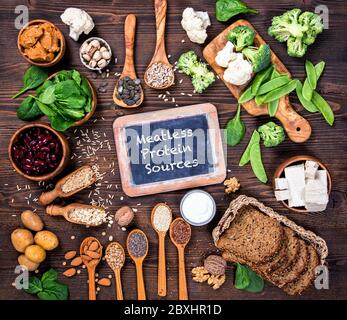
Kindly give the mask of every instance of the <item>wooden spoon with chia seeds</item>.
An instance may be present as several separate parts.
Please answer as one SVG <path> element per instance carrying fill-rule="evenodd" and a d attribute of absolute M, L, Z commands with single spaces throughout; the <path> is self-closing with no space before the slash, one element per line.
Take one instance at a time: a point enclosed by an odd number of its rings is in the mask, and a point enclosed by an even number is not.
<path fill-rule="evenodd" d="M 146 70 L 144 78 L 146 84 L 150 87 L 154 89 L 165 89 L 171 87 L 174 83 L 175 78 L 173 68 L 169 61 L 166 53 L 165 44 L 165 30 L 167 7 L 167 0 L 154 0 L 155 9 L 156 27 L 156 46 L 154 54 L 150 63 Z"/>
<path fill-rule="evenodd" d="M 122 73 L 119 79 L 116 84 L 113 95 L 113 99 L 116 104 L 121 107 L 126 108 L 134 108 L 139 107 L 142 103 L 144 99 L 144 93 L 139 80 L 136 75 L 134 64 L 134 45 L 136 26 L 136 15 L 131 14 L 126 17 L 124 29 L 125 39 L 125 61 Z M 128 80 L 134 81 L 135 86 L 139 88 L 141 92 L 132 94 L 133 98 L 125 99 L 127 98 L 122 99 L 123 92 L 124 88 L 124 81 L 130 81 Z M 141 95 L 137 101 L 133 100 L 139 94 Z"/>

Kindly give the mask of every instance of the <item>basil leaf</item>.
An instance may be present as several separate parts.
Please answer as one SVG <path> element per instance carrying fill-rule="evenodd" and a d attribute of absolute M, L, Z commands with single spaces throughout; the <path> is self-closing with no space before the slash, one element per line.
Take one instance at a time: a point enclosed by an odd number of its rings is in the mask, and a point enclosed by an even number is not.
<path fill-rule="evenodd" d="M 240 112 L 241 108 L 239 104 L 237 110 L 236 114 L 233 119 L 230 120 L 227 125 L 225 131 L 227 144 L 233 146 L 234 146 L 240 143 L 244 136 L 246 131 L 245 123 L 241 120 L 240 116 Z"/>
<path fill-rule="evenodd" d="M 54 281 L 58 279 L 58 272 L 52 268 L 50 270 L 46 271 L 43 275 L 41 279 L 41 283 L 42 281 L 43 283 L 47 281 Z"/>
<path fill-rule="evenodd" d="M 246 4 L 243 2 L 239 0 L 217 0 L 216 5 L 216 17 L 218 21 L 224 22 L 228 21 L 232 17 L 241 13 L 258 13 L 256 10 L 248 8 Z"/>
<path fill-rule="evenodd" d="M 18 96 L 31 89 L 34 89 L 41 85 L 47 78 L 48 74 L 47 70 L 40 68 L 36 66 L 32 66 L 28 68 L 24 74 L 22 81 L 23 81 L 23 87 L 18 93 L 11 97 L 14 99 L 18 97 Z"/>
<path fill-rule="evenodd" d="M 43 115 L 43 114 L 37 105 L 37 104 L 34 98 L 30 96 L 27 96 L 21 103 L 18 109 L 17 110 L 17 117 L 22 120 L 26 121 L 30 121 L 35 119 Z"/>
<path fill-rule="evenodd" d="M 250 281 L 246 267 L 238 263 L 236 263 L 235 280 L 235 285 L 234 283 L 235 288 L 240 290 L 244 289 L 249 286 L 250 282 Z"/>
<path fill-rule="evenodd" d="M 30 276 L 29 279 L 29 285 L 28 289 L 23 289 L 26 293 L 33 294 L 35 295 L 43 290 L 41 280 L 34 276 Z"/>

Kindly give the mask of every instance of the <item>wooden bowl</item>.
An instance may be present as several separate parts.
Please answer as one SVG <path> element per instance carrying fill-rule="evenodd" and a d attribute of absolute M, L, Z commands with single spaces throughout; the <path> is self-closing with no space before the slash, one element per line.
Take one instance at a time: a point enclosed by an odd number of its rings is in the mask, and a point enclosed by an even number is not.
<path fill-rule="evenodd" d="M 68 142 L 63 134 L 55 130 L 47 123 L 31 123 L 24 126 L 16 130 L 16 131 L 11 138 L 8 147 L 8 153 L 10 162 L 13 167 L 19 174 L 28 179 L 34 181 L 47 181 L 52 179 L 62 172 L 68 163 L 70 158 L 70 148 Z M 46 129 L 52 132 L 57 137 L 61 144 L 63 153 L 61 161 L 58 166 L 55 170 L 47 174 L 40 176 L 30 176 L 24 173 L 16 164 L 12 156 L 12 148 L 13 144 L 17 141 L 20 133 L 27 129 L 34 127 L 41 127 Z"/>
<path fill-rule="evenodd" d="M 299 156 L 294 156 L 286 160 L 279 165 L 274 174 L 273 180 L 272 183 L 274 192 L 275 190 L 275 179 L 278 178 L 283 177 L 285 168 L 292 165 L 299 164 L 308 160 L 314 161 L 315 162 L 319 164 L 319 168 L 327 171 L 328 187 L 328 194 L 330 194 L 332 189 L 332 179 L 329 171 L 325 165 L 318 159 L 314 157 L 305 155 L 297 155 Z M 288 209 L 295 212 L 301 213 L 305 213 L 309 212 L 307 210 L 300 207 L 289 207 L 287 201 L 281 201 L 284 206 Z"/>
<path fill-rule="evenodd" d="M 45 20 L 37 19 L 39 20 L 33 20 L 27 23 L 19 32 L 17 39 L 17 46 L 19 51 L 25 60 L 26 60 L 31 64 L 41 67 L 50 67 L 56 64 L 61 60 L 65 53 L 66 49 L 66 44 L 65 39 L 63 34 L 55 24 L 49 21 Z M 19 40 L 21 36 L 25 29 L 32 25 L 38 24 L 42 24 L 43 23 L 48 23 L 54 26 L 57 31 L 59 37 L 60 43 L 60 51 L 58 52 L 53 60 L 49 62 L 37 62 L 33 61 L 26 56 L 22 47 Z"/>
<path fill-rule="evenodd" d="M 87 81 L 92 93 L 92 107 L 91 111 L 84 116 L 85 117 L 75 122 L 72 126 L 79 126 L 87 122 L 94 114 L 96 110 L 97 102 L 97 96 L 96 91 L 94 87 L 87 77 L 86 77 L 81 74 Z M 47 78 L 47 80 L 51 80 L 58 72 L 54 73 Z"/>

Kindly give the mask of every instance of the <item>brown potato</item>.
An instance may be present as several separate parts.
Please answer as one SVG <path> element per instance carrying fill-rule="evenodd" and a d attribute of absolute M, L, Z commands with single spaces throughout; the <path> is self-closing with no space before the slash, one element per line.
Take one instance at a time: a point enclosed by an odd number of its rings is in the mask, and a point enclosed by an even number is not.
<path fill-rule="evenodd" d="M 53 232 L 46 230 L 42 231 L 37 232 L 34 238 L 35 243 L 42 247 L 44 249 L 48 251 L 55 249 L 59 244 L 59 241 L 57 237 Z"/>
<path fill-rule="evenodd" d="M 27 227 L 29 229 L 37 232 L 42 230 L 44 226 L 43 222 L 39 215 L 34 212 L 30 210 L 26 210 L 22 212 L 21 217 L 22 222 L 26 228 Z"/>
<path fill-rule="evenodd" d="M 34 243 L 34 239 L 32 233 L 28 230 L 19 228 L 14 230 L 11 234 L 11 241 L 14 248 L 19 252 L 23 253 L 28 246 L 33 244 Z"/>
<path fill-rule="evenodd" d="M 39 263 L 36 263 L 30 260 L 24 255 L 23 254 L 18 257 L 18 261 L 19 265 L 26 267 L 28 270 L 29 271 L 34 271 L 39 267 Z"/>
<path fill-rule="evenodd" d="M 40 263 L 45 260 L 46 256 L 46 252 L 45 251 L 41 246 L 37 245 L 31 245 L 27 247 L 25 251 L 25 256 L 30 260 L 33 262 L 38 263 Z"/>

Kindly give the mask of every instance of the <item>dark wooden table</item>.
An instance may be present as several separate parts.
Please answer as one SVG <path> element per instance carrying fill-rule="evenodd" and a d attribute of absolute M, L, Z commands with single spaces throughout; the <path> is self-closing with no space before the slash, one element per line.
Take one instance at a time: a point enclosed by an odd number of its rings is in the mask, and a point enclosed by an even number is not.
<path fill-rule="evenodd" d="M 290 212 L 275 200 L 270 183 L 263 185 L 254 176 L 249 166 L 238 167 L 238 160 L 254 128 L 267 121 L 267 117 L 253 118 L 242 111 L 242 116 L 247 126 L 247 136 L 238 147 L 228 149 L 228 175 L 237 177 L 243 186 L 236 195 L 225 195 L 223 185 L 217 185 L 205 188 L 215 198 L 218 210 L 216 219 L 207 227 L 193 228 L 192 240 L 187 248 L 186 256 L 189 294 L 191 299 L 286 299 L 290 298 L 279 289 L 267 283 L 263 294 L 249 294 L 233 288 L 233 266 L 228 266 L 226 283 L 221 289 L 214 291 L 206 284 L 193 283 L 190 274 L 192 267 L 199 265 L 204 255 L 215 251 L 211 237 L 211 231 L 228 206 L 229 202 L 239 194 L 253 196 L 306 228 L 312 230 L 325 239 L 329 247 L 330 289 L 326 290 L 309 289 L 300 299 L 338 299 L 347 298 L 347 249 L 346 146 L 347 124 L 344 103 L 347 94 L 346 27 L 347 9 L 343 1 L 262 1 L 248 0 L 247 4 L 260 10 L 260 15 L 247 15 L 248 19 L 252 22 L 295 77 L 302 79 L 304 75 L 304 59 L 288 58 L 285 46 L 270 38 L 266 32 L 272 17 L 295 7 L 312 10 L 319 4 L 327 4 L 330 14 L 330 26 L 309 49 L 307 58 L 315 62 L 326 60 L 327 67 L 318 89 L 332 105 L 336 115 L 336 122 L 333 128 L 329 127 L 319 114 L 310 114 L 302 109 L 297 100 L 292 100 L 295 107 L 312 125 L 313 133 L 309 141 L 300 145 L 287 140 L 279 147 L 264 150 L 263 154 L 265 167 L 270 178 L 281 161 L 291 156 L 301 154 L 312 155 L 321 159 L 330 169 L 333 181 L 333 189 L 328 209 L 321 214 L 299 214 Z M 126 197 L 121 189 L 112 131 L 112 123 L 117 116 L 134 112 L 151 111 L 174 107 L 173 102 L 165 102 L 158 98 L 158 92 L 145 88 L 146 99 L 140 111 L 121 110 L 112 104 L 112 94 L 115 78 L 114 73 L 121 71 L 124 56 L 123 27 L 125 16 L 131 12 L 138 16 L 136 44 L 136 64 L 138 75 L 142 78 L 146 67 L 152 55 L 155 42 L 154 9 L 151 0 L 140 1 L 132 0 L 96 1 L 79 1 L 77 6 L 91 13 L 96 25 L 90 36 L 100 36 L 108 41 L 118 62 L 110 65 L 110 76 L 104 79 L 100 76 L 92 81 L 98 88 L 103 81 L 107 81 L 107 92 L 98 93 L 98 105 L 96 114 L 87 124 L 67 132 L 74 157 L 66 172 L 83 163 L 97 163 L 106 174 L 100 189 L 100 198 L 113 197 L 109 210 L 114 213 L 120 206 L 127 204 L 136 209 L 135 225 L 147 233 L 149 240 L 149 252 L 144 268 L 148 299 L 157 299 L 157 236 L 150 226 L 150 210 L 158 202 L 166 201 L 172 208 L 175 216 L 179 216 L 179 203 L 185 191 L 174 192 L 134 199 Z M 14 271 L 18 255 L 12 247 L 10 241 L 10 232 L 21 225 L 19 214 L 26 209 L 36 209 L 45 222 L 47 229 L 54 231 L 60 238 L 60 247 L 49 254 L 41 269 L 51 266 L 59 271 L 61 280 L 70 286 L 71 299 L 87 299 L 87 274 L 84 268 L 75 278 L 67 279 L 60 274 L 68 267 L 63 267 L 64 253 L 69 250 L 76 250 L 84 237 L 94 235 L 106 246 L 110 235 L 123 245 L 127 234 L 116 226 L 90 229 L 70 224 L 62 219 L 45 216 L 43 208 L 34 201 L 45 188 L 21 177 L 12 170 L 7 155 L 7 148 L 9 140 L 14 131 L 25 123 L 16 118 L 16 110 L 22 98 L 13 101 L 9 97 L 20 88 L 22 76 L 28 65 L 19 54 L 16 44 L 18 31 L 14 25 L 16 6 L 25 2 L 13 0 L 1 3 L 0 12 L 1 75 L 0 100 L 0 230 L 0 299 L 31 299 L 31 296 L 16 290 L 11 285 L 15 277 Z M 209 12 L 213 25 L 208 29 L 209 41 L 227 26 L 215 20 L 214 0 L 170 0 L 168 10 L 166 44 L 172 63 L 176 61 L 181 53 L 192 49 L 201 55 L 201 47 L 190 42 L 180 24 L 182 10 L 188 6 Z M 68 35 L 68 29 L 58 17 L 72 2 L 64 0 L 54 2 L 34 0 L 26 3 L 29 8 L 30 19 L 46 19 L 56 23 L 63 32 L 67 41 L 67 51 L 63 61 L 53 69 L 76 68 L 92 79 L 92 74 L 82 66 L 78 56 L 78 50 L 84 35 L 77 44 Z M 180 106 L 210 101 L 218 107 L 221 128 L 225 126 L 235 110 L 236 102 L 220 80 L 203 94 L 190 96 L 179 94 L 193 92 L 189 79 L 178 73 L 178 80 L 185 79 L 169 91 Z M 168 286 L 168 299 L 176 299 L 178 295 L 177 253 L 175 247 L 167 240 Z M 136 299 L 135 267 L 128 258 L 122 273 L 125 299 Z M 85 151 L 88 138 L 82 134 L 87 135 L 94 141 L 93 134 L 99 135 L 98 140 L 104 143 L 94 156 L 86 157 Z M 97 299 L 114 299 L 114 288 L 101 288 Z M 89 202 L 94 196 L 88 197 L 90 190 L 85 190 L 68 201 Z M 100 277 L 106 277 L 112 273 L 103 261 L 97 271 Z M 82 142 L 78 148 L 76 136 Z M 109 140 L 111 150 L 106 146 Z"/>

